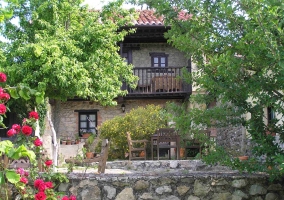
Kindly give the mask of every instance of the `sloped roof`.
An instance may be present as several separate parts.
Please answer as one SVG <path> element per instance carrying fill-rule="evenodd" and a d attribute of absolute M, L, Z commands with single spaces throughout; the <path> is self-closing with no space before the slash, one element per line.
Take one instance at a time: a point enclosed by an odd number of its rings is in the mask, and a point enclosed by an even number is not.
<path fill-rule="evenodd" d="M 139 17 L 135 22 L 134 20 L 134 25 L 137 26 L 164 26 L 164 17 L 155 15 L 155 11 L 153 10 L 137 10 L 137 12 L 140 12 Z M 190 18 L 192 16 L 185 11 L 180 11 L 179 14 L 178 18 L 181 20 L 186 20 Z"/>

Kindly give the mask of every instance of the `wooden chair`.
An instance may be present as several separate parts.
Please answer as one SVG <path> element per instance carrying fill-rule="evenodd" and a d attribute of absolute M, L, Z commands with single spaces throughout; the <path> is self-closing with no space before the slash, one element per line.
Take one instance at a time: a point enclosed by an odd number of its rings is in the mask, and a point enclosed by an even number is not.
<path fill-rule="evenodd" d="M 188 143 L 189 143 L 189 145 L 185 145 L 186 150 L 186 154 L 185 154 L 187 158 L 188 149 L 189 150 L 196 150 L 200 155 L 201 157 L 202 155 L 202 151 L 204 147 L 204 143 L 203 145 L 199 140 L 190 138 L 184 138 L 183 141 L 185 144 Z M 210 130 L 200 130 L 198 134 L 204 134 L 204 137 L 206 137 L 210 138 Z"/>
<path fill-rule="evenodd" d="M 146 147 L 148 140 L 132 140 L 131 137 L 130 132 L 125 133 L 127 134 L 127 138 L 129 150 L 129 160 L 139 159 L 143 159 L 146 160 L 146 155 L 147 155 L 146 151 Z M 141 156 L 135 156 L 132 154 L 137 153 L 142 153 L 140 152 L 144 151 L 144 154 Z M 140 144 L 140 146 L 137 145 Z"/>
<path fill-rule="evenodd" d="M 160 159 L 159 156 L 159 150 L 162 149 L 168 149 L 175 148 L 176 150 L 176 158 L 179 159 L 180 159 L 180 153 L 179 155 L 180 149 L 180 137 L 177 132 L 174 128 L 161 128 L 156 131 L 157 137 L 157 156 L 158 160 Z M 170 159 L 170 156 L 169 157 Z"/>

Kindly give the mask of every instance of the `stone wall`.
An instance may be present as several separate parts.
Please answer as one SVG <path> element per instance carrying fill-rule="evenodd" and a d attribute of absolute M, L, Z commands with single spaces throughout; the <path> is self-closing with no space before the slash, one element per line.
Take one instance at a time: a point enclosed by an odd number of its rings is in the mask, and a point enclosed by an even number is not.
<path fill-rule="evenodd" d="M 173 47 L 168 44 L 156 44 L 142 43 L 139 50 L 133 50 L 132 55 L 133 62 L 132 64 L 136 67 L 151 67 L 151 57 L 149 53 L 154 52 L 164 53 L 169 54 L 168 61 L 168 65 L 169 67 L 178 66 L 187 66 L 188 64 L 188 58 L 186 58 L 185 54 Z"/>
<path fill-rule="evenodd" d="M 240 126 L 228 126 L 230 127 L 223 128 L 219 128 L 217 129 L 216 140 L 216 145 L 221 146 L 230 152 L 233 156 L 244 155 L 250 155 L 250 145 L 251 147 L 250 140 L 246 137 L 245 133 L 246 134 L 244 127 Z"/>
<path fill-rule="evenodd" d="M 266 175 L 262 174 L 240 174 L 235 171 L 224 170 L 215 172 L 216 168 L 211 168 L 210 172 L 203 164 L 203 168 L 194 168 L 202 171 L 197 171 L 187 168 L 181 168 L 185 163 L 178 165 L 176 161 L 168 161 L 168 164 L 162 164 L 165 168 L 166 165 L 169 168 L 162 171 L 153 170 L 155 166 L 161 166 L 161 163 L 152 161 L 151 163 L 144 163 L 144 166 L 149 166 L 153 169 L 149 171 L 138 170 L 127 173 L 105 174 L 86 173 L 73 173 L 69 174 L 70 183 L 66 184 L 61 184 L 59 190 L 63 192 L 75 194 L 78 200 L 108 200 L 112 199 L 119 200 L 144 200 L 148 199 L 163 200 L 242 200 L 246 199 L 255 200 L 284 200 L 284 189 L 282 183 L 278 182 L 271 183 Z M 186 162 L 201 162 L 191 161 L 183 161 Z"/>

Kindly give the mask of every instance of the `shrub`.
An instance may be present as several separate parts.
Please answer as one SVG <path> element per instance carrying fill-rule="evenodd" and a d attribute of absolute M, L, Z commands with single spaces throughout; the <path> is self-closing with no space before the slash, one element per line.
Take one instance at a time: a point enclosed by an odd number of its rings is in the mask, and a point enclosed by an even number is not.
<path fill-rule="evenodd" d="M 126 134 L 128 130 L 131 134 L 132 139 L 136 140 L 139 139 L 148 139 L 150 142 L 150 136 L 155 133 L 156 129 L 161 128 L 166 126 L 167 119 L 164 114 L 164 110 L 159 106 L 152 105 L 148 105 L 145 107 L 138 107 L 137 109 L 133 109 L 128 113 L 126 113 L 124 117 L 118 116 L 110 120 L 105 121 L 99 129 L 101 138 L 107 138 L 111 140 L 111 145 L 109 154 L 109 158 L 113 159 L 118 158 L 123 158 L 126 152 L 128 152 L 128 146 Z"/>

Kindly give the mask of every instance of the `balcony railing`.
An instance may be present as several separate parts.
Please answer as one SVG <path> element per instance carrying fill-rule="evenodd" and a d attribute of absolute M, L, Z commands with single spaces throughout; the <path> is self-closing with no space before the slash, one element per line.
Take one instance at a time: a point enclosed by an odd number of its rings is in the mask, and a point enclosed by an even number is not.
<path fill-rule="evenodd" d="M 139 77 L 136 88 L 132 89 L 128 85 L 124 85 L 124 89 L 128 91 L 127 97 L 140 97 L 138 98 L 147 97 L 161 97 L 170 96 L 175 98 L 178 97 L 182 98 L 191 94 L 191 85 L 190 85 L 181 80 L 182 74 L 182 67 L 167 67 L 163 68 L 145 67 L 138 67 L 133 69 L 135 75 Z"/>

